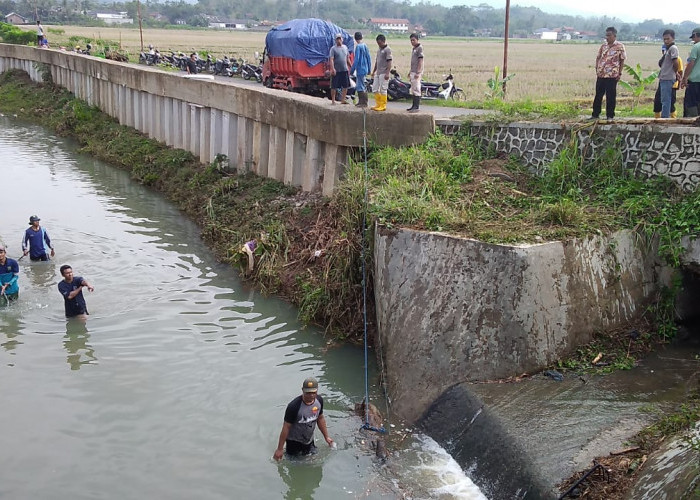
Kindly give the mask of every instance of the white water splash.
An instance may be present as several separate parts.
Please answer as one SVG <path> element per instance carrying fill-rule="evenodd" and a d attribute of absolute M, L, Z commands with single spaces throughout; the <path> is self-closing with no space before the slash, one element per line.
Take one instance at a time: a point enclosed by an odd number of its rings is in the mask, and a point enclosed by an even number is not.
<path fill-rule="evenodd" d="M 414 441 L 411 448 L 401 452 L 394 462 L 394 471 L 397 475 L 400 489 L 408 493 L 411 498 L 423 498 L 473 500 L 489 500 L 463 471 L 459 465 L 439 444 L 429 437 L 421 434 L 413 436 Z"/>

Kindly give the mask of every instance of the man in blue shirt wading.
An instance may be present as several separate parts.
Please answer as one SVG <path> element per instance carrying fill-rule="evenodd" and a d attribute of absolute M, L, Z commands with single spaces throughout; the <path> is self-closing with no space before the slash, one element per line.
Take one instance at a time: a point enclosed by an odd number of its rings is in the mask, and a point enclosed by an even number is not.
<path fill-rule="evenodd" d="M 19 291 L 18 280 L 19 267 L 17 261 L 7 257 L 6 247 L 0 243 L 0 295 L 4 295 L 8 300 L 17 300 Z"/>
<path fill-rule="evenodd" d="M 91 292 L 95 290 L 84 278 L 73 275 L 72 267 L 68 265 L 64 265 L 60 267 L 60 273 L 65 279 L 58 283 L 58 290 L 64 298 L 65 306 L 65 314 L 67 318 L 76 317 L 83 317 L 89 314 L 82 292 L 84 286 Z"/>
<path fill-rule="evenodd" d="M 50 256 L 54 257 L 55 253 L 48 234 L 39 224 L 40 218 L 34 214 L 29 220 L 30 227 L 25 231 L 25 235 L 22 244 L 22 249 L 25 256 L 29 253 L 31 261 L 46 261 L 50 260 L 47 251 L 47 246 L 50 251 Z"/>

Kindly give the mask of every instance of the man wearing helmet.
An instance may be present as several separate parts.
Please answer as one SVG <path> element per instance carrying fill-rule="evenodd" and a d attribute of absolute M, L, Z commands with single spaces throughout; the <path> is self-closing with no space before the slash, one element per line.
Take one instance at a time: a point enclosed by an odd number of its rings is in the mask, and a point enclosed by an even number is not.
<path fill-rule="evenodd" d="M 50 249 L 50 257 L 54 257 L 55 253 L 49 235 L 39 224 L 40 220 L 38 216 L 34 215 L 29 218 L 30 227 L 25 231 L 25 235 L 22 244 L 23 256 L 29 255 L 32 261 L 49 261 L 50 259 L 46 249 Z"/>

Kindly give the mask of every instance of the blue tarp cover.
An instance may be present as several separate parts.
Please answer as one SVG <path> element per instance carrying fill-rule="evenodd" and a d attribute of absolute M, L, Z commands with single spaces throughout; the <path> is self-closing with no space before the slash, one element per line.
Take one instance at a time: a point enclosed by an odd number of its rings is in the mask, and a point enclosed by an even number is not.
<path fill-rule="evenodd" d="M 332 23 L 313 18 L 311 19 L 296 19 L 271 29 L 266 36 L 266 48 L 268 56 L 287 57 L 297 60 L 305 60 L 309 66 L 314 66 L 319 63 L 328 60 L 330 49 L 334 44 L 334 36 L 339 33 L 343 35 L 343 42 L 351 54 L 354 49 L 354 39 L 347 32 Z"/>

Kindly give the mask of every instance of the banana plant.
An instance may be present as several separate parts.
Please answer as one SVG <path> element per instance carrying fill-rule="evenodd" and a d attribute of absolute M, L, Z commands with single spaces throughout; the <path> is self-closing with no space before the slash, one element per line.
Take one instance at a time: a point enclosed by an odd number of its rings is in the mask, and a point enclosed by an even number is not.
<path fill-rule="evenodd" d="M 488 89 L 485 93 L 487 99 L 493 100 L 498 99 L 502 99 L 506 96 L 502 86 L 516 75 L 514 74 L 509 75 L 505 78 L 500 78 L 500 69 L 497 65 L 494 69 L 494 73 L 493 77 L 488 79 L 487 84 Z"/>
<path fill-rule="evenodd" d="M 644 78 L 641 66 L 638 62 L 635 68 L 625 63 L 624 68 L 627 73 L 632 76 L 632 80 L 628 82 L 620 80 L 620 85 L 627 90 L 631 91 L 634 97 L 632 110 L 636 109 L 640 99 L 646 88 L 656 80 L 658 75 L 658 71 L 655 71 Z"/>

